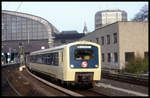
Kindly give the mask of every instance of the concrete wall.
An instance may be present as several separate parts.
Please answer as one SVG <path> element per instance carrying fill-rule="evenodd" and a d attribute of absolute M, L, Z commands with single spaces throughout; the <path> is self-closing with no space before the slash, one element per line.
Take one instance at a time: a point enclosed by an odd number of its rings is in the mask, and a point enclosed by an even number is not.
<path fill-rule="evenodd" d="M 121 61 L 120 65 L 121 69 L 125 67 L 125 52 L 135 52 L 135 57 L 138 54 L 143 57 L 144 57 L 144 52 L 148 52 L 148 22 L 119 22 L 119 40 L 120 56 L 120 63 Z"/>
<path fill-rule="evenodd" d="M 119 69 L 120 68 L 119 63 L 119 59 L 118 59 L 118 63 L 115 63 L 114 60 L 114 52 L 117 52 L 118 53 L 118 57 L 119 57 L 119 43 L 114 44 L 113 41 L 113 34 L 116 33 L 117 33 L 118 36 L 118 25 L 117 23 L 113 23 L 113 24 L 108 25 L 99 29 L 98 29 L 86 36 L 79 40 L 84 40 L 91 41 L 97 43 L 96 37 L 97 38 L 99 39 L 98 44 L 100 44 L 102 49 L 101 48 L 101 53 L 104 53 L 105 60 L 106 61 L 102 62 L 102 68 L 106 68 L 117 69 L 115 68 Z M 108 56 L 106 55 L 109 53 L 113 54 L 111 56 L 111 62 L 108 62 L 107 60 Z M 110 44 L 105 43 L 108 41 L 106 41 L 107 39 L 107 35 L 110 35 Z M 102 45 L 101 38 L 103 35 L 104 37 L 104 45 Z"/>

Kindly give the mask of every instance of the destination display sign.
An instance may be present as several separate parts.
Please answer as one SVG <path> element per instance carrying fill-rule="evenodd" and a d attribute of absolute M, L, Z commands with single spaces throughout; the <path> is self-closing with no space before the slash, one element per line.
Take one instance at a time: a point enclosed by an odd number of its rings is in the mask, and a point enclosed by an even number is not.
<path fill-rule="evenodd" d="M 77 46 L 77 48 L 91 48 L 91 46 Z"/>

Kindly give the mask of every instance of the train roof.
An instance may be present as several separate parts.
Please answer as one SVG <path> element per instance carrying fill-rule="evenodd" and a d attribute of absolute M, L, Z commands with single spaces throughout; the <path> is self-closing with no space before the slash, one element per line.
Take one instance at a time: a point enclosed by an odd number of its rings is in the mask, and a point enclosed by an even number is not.
<path fill-rule="evenodd" d="M 93 42 L 85 41 L 77 41 L 75 42 L 70 43 L 66 44 L 65 44 L 51 48 L 46 49 L 42 50 L 35 51 L 30 53 L 31 55 L 34 54 L 32 55 L 40 53 L 44 53 L 48 51 L 54 51 L 52 50 L 56 51 L 55 50 L 63 49 L 65 47 L 71 45 L 69 46 L 76 44 L 82 43 L 83 45 L 83 43 L 86 44 L 84 43 L 88 44 L 86 43 L 90 44 Z M 96 44 L 96 43 L 92 43 L 94 44 Z"/>
<path fill-rule="evenodd" d="M 40 53 L 50 51 L 55 50 L 62 49 L 66 46 L 68 45 L 66 44 L 58 46 L 51 48 L 49 48 L 45 49 L 32 52 L 31 51 L 31 55 L 37 53 L 35 54 Z"/>

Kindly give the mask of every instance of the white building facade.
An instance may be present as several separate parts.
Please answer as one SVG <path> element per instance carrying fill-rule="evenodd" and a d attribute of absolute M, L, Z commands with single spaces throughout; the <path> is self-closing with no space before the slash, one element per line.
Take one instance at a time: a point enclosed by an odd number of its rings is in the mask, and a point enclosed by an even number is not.
<path fill-rule="evenodd" d="M 119 21 L 127 21 L 127 13 L 125 11 L 119 10 L 105 10 L 103 11 L 98 11 L 95 15 L 95 29 L 97 29 L 106 25 Z"/>

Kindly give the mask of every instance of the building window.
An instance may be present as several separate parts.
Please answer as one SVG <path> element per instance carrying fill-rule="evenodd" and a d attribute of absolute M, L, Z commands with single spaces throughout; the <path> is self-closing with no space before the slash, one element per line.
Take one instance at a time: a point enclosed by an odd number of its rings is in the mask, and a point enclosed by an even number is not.
<path fill-rule="evenodd" d="M 134 59 L 134 52 L 125 52 L 125 62 L 128 62 L 132 59 Z"/>
<path fill-rule="evenodd" d="M 4 28 L 4 23 L 2 21 L 2 31 Z"/>
<path fill-rule="evenodd" d="M 108 59 L 107 57 L 108 62 L 111 62 L 111 56 L 109 52 L 107 55 Z"/>
<path fill-rule="evenodd" d="M 144 52 L 144 59 L 148 58 L 148 52 Z"/>
<path fill-rule="evenodd" d="M 102 35 L 101 40 L 102 45 L 104 45 L 104 35 L 103 37 Z"/>
<path fill-rule="evenodd" d="M 99 43 L 99 38 L 96 38 L 96 43 Z"/>
<path fill-rule="evenodd" d="M 104 53 L 102 53 L 102 62 L 106 61 L 105 60 Z"/>
<path fill-rule="evenodd" d="M 107 44 L 110 44 L 110 35 L 107 35 Z"/>
<path fill-rule="evenodd" d="M 114 54 L 114 60 L 116 64 L 118 61 L 118 55 L 116 51 Z"/>
<path fill-rule="evenodd" d="M 114 33 L 114 44 L 117 43 L 117 33 Z"/>

